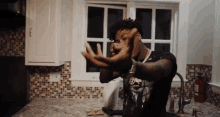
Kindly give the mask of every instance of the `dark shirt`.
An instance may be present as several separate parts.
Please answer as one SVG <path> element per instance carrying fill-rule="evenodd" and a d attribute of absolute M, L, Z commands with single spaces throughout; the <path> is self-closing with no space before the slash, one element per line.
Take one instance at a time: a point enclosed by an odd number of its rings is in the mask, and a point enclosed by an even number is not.
<path fill-rule="evenodd" d="M 171 60 L 173 64 L 172 68 L 172 72 L 166 77 L 161 78 L 159 81 L 153 83 L 152 88 L 152 89 L 149 94 L 149 97 L 147 98 L 142 110 L 140 117 L 165 117 L 166 107 L 167 102 L 169 93 L 170 92 L 171 84 L 173 79 L 176 74 L 177 70 L 176 58 L 172 53 L 168 52 L 156 51 L 152 51 L 151 54 L 146 62 L 146 63 L 155 62 L 161 59 L 165 59 L 164 58 Z M 142 84 L 144 80 L 142 80 Z M 131 94 L 133 93 L 128 92 Z M 131 89 L 130 91 L 132 92 Z M 124 93 L 126 93 L 125 91 Z M 125 98 L 126 100 L 126 97 Z"/>

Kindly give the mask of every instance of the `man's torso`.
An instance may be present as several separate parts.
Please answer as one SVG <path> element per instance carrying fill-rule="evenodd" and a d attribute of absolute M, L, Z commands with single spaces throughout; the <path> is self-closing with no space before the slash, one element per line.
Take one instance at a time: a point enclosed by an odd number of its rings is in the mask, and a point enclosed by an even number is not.
<path fill-rule="evenodd" d="M 163 113 L 165 113 L 165 108 L 167 101 L 171 85 L 172 80 L 176 73 L 177 68 L 175 58 L 173 58 L 174 56 L 167 54 L 165 56 L 164 52 L 162 52 L 152 51 L 151 55 L 149 57 L 146 62 L 155 62 L 161 59 L 166 58 L 174 62 L 175 64 L 171 73 L 169 76 L 165 77 L 160 80 L 156 82 L 152 81 L 151 82 L 147 80 L 143 80 L 133 77 L 129 79 L 131 80 L 124 80 L 124 85 L 125 91 L 124 89 L 125 97 L 124 99 L 127 100 L 129 96 L 137 105 L 141 104 L 141 114 L 140 116 L 143 117 L 149 116 L 150 117 L 163 117 Z M 124 108 L 125 107 L 128 105 L 124 104 Z"/>

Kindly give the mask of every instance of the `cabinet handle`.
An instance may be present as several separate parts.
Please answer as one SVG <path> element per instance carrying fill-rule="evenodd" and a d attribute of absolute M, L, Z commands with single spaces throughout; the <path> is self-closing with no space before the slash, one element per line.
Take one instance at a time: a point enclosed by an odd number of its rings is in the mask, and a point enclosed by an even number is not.
<path fill-rule="evenodd" d="M 31 29 L 33 28 L 30 28 L 29 33 L 30 38 L 31 36 Z"/>

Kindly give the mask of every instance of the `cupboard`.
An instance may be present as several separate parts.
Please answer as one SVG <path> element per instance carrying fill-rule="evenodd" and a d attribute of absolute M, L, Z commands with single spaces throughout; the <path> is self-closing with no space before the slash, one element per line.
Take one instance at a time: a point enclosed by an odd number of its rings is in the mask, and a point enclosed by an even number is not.
<path fill-rule="evenodd" d="M 26 20 L 25 43 L 25 65 L 51 66 L 59 66 L 65 63 L 63 62 L 65 61 L 70 61 L 71 42 L 70 42 L 72 27 L 72 8 L 73 4 L 72 0 L 27 0 L 26 3 Z"/>

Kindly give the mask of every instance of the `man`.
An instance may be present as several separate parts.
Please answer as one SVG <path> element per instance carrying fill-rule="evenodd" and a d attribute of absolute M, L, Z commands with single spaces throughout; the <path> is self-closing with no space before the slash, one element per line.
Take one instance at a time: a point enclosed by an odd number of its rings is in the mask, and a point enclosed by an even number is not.
<path fill-rule="evenodd" d="M 107 83 L 112 80 L 119 77 L 119 76 L 123 77 L 124 83 L 124 93 L 125 93 L 123 109 L 124 109 L 123 114 L 124 117 L 165 117 L 166 109 L 166 105 L 171 85 L 172 80 L 176 73 L 177 69 L 176 59 L 174 55 L 168 52 L 152 51 L 145 46 L 141 41 L 141 35 L 143 35 L 142 28 L 138 22 L 133 20 L 129 18 L 125 20 L 120 21 L 113 25 L 110 29 L 110 39 L 115 42 L 112 44 L 110 49 L 111 55 L 110 57 L 103 57 L 100 45 L 97 45 L 97 54 L 94 54 L 89 44 L 86 44 L 86 48 L 87 52 L 82 52 L 84 57 L 95 65 L 101 67 L 100 76 L 100 83 Z"/>

